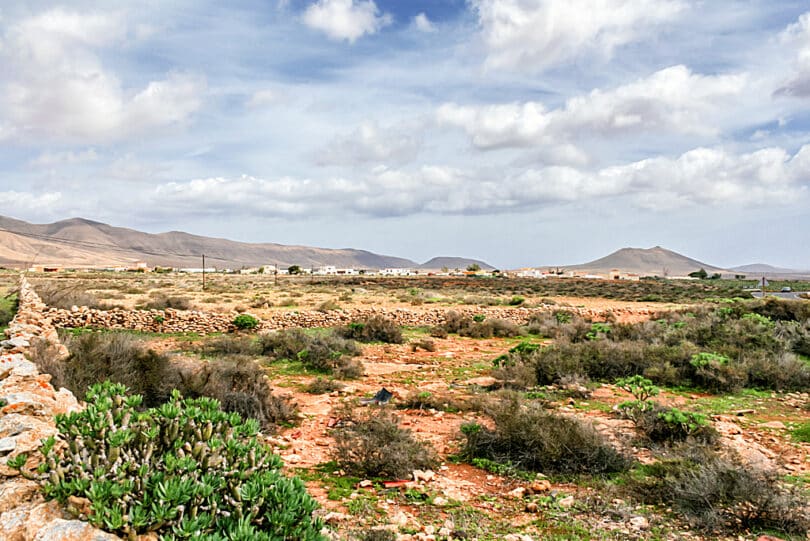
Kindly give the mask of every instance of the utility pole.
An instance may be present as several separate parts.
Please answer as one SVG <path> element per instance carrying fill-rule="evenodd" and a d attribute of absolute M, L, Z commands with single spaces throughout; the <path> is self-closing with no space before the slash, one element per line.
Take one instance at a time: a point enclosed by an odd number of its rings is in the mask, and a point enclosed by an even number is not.
<path fill-rule="evenodd" d="M 202 290 L 205 291 L 206 284 L 205 281 L 205 269 L 206 271 L 205 264 L 205 256 L 206 255 L 202 254 Z"/>

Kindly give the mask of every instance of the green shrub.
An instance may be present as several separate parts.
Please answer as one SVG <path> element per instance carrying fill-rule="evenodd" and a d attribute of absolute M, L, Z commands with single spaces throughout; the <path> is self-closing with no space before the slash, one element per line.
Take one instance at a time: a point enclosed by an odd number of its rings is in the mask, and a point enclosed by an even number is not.
<path fill-rule="evenodd" d="M 253 316 L 249 314 L 240 314 L 235 317 L 232 323 L 237 329 L 242 330 L 250 330 L 256 328 L 259 324 L 259 320 Z"/>
<path fill-rule="evenodd" d="M 653 382 L 639 375 L 636 375 L 625 378 L 621 378 L 616 381 L 616 386 L 632 394 L 637 401 L 645 401 L 652 397 L 656 396 L 660 393 L 660 389 L 652 384 Z"/>
<path fill-rule="evenodd" d="M 524 304 L 525 300 L 525 298 L 521 296 L 516 295 L 511 298 L 508 303 L 511 306 L 518 306 Z"/>
<path fill-rule="evenodd" d="M 343 424 L 332 432 L 336 443 L 333 453 L 334 459 L 346 473 L 363 477 L 379 477 L 395 479 L 409 478 L 414 470 L 432 469 L 439 463 L 436 454 L 429 444 L 415 439 L 409 430 L 400 428 L 396 415 L 384 407 L 354 408 L 349 405 L 338 414 Z"/>
<path fill-rule="evenodd" d="M 808 443 L 810 443 L 810 422 L 806 422 L 799 425 L 792 430 L 791 431 L 792 438 L 797 441 Z"/>
<path fill-rule="evenodd" d="M 7 326 L 15 316 L 17 310 L 18 300 L 15 294 L 10 294 L 4 297 L 0 297 L 0 328 Z M 4 338 L 2 332 L 0 332 L 0 339 Z"/>
<path fill-rule="evenodd" d="M 140 399 L 138 395 L 127 396 L 124 385 L 107 383 L 93 386 L 88 393 L 88 406 L 84 411 L 55 417 L 60 438 L 66 442 L 64 453 L 53 437 L 44 441 L 41 451 L 45 459 L 37 471 L 45 497 L 67 504 L 70 497 L 87 498 L 90 512 L 80 517 L 96 526 L 129 539 L 154 530 L 163 539 L 200 539 L 207 541 L 230 539 L 282 540 L 286 539 L 319 540 L 321 524 L 313 515 L 317 505 L 298 478 L 286 478 L 281 472 L 282 461 L 257 439 L 258 422 L 242 420 L 238 414 L 221 412 L 215 399 L 183 399 L 177 392 L 161 407 L 139 412 Z"/>
<path fill-rule="evenodd" d="M 495 426 L 491 429 L 476 423 L 462 425 L 462 434 L 466 439 L 461 456 L 470 461 L 476 458 L 484 458 L 530 471 L 565 474 L 603 474 L 625 470 L 629 466 L 629 460 L 617 451 L 591 426 L 583 423 L 574 417 L 553 414 L 543 409 L 541 405 L 531 402 L 524 405 L 514 394 L 492 405 L 487 412 Z"/>
<path fill-rule="evenodd" d="M 390 319 L 380 315 L 377 315 L 359 322 L 353 322 L 346 326 L 340 328 L 338 331 L 344 338 L 356 340 L 362 342 L 379 342 L 397 344 L 402 344 L 404 340 L 400 326 Z"/>
<path fill-rule="evenodd" d="M 345 339 L 333 334 L 308 334 L 299 329 L 280 331 L 259 336 L 259 350 L 261 354 L 270 357 L 275 360 L 298 360 L 308 369 L 317 372 L 332 374 L 337 377 L 350 379 L 360 377 L 363 373 L 363 363 L 351 358 L 360 354 L 360 349 L 354 341 Z"/>

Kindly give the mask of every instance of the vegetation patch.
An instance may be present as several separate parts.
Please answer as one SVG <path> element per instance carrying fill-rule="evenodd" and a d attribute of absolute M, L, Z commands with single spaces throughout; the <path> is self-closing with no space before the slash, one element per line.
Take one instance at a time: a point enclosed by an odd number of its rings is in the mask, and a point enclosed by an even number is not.
<path fill-rule="evenodd" d="M 164 539 L 201 539 L 207 541 L 230 539 L 278 540 L 283 539 L 319 540 L 321 523 L 312 515 L 318 505 L 307 493 L 300 479 L 286 477 L 281 473 L 282 461 L 257 439 L 258 423 L 251 420 L 243 421 L 239 414 L 222 412 L 216 401 L 208 398 L 184 399 L 176 391 L 162 407 L 140 411 L 140 395 L 128 395 L 124 385 L 106 383 L 93 386 L 87 394 L 88 405 L 85 411 L 56 416 L 59 437 L 45 440 L 40 450 L 45 459 L 35 474 L 24 472 L 26 476 L 39 478 L 45 496 L 68 506 L 81 518 L 96 526 L 129 539 L 153 531 Z M 13 466 L 22 467 L 27 457 L 20 454 Z"/>

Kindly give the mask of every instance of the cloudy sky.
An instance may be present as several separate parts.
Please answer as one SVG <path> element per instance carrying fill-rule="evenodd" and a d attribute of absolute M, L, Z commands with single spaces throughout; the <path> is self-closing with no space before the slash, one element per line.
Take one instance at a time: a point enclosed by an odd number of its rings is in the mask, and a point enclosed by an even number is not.
<path fill-rule="evenodd" d="M 179 230 L 231 239 L 367 249 L 422 261 L 439 254 L 478 257 L 500 267 L 584 262 L 625 246 L 663 246 L 720 266 L 760 262 L 810 269 L 810 4 L 805 0 L 254 0 L 3 1 L 0 6 L 0 214 L 41 223 L 77 216 L 153 232 Z"/>

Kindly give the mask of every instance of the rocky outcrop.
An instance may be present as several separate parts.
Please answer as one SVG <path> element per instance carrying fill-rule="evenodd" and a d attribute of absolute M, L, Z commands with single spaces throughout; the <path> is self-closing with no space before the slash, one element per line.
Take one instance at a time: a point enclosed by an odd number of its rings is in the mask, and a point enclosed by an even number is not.
<path fill-rule="evenodd" d="M 71 310 L 48 308 L 45 314 L 56 327 L 66 328 L 89 327 L 112 329 L 120 329 L 167 333 L 190 332 L 205 334 L 217 332 L 230 332 L 236 329 L 232 323 L 234 315 L 196 311 L 185 311 L 172 309 L 147 311 L 115 309 L 107 311 L 74 306 Z M 432 326 L 444 323 L 448 308 L 410 309 L 357 308 L 348 310 L 278 312 L 262 320 L 258 330 L 274 330 L 290 328 L 334 327 L 377 315 L 384 315 L 400 325 L 415 326 Z M 609 311 L 592 309 L 544 305 L 536 308 L 493 308 L 459 307 L 452 310 L 470 317 L 480 313 L 491 319 L 503 319 L 519 324 L 525 324 L 533 314 L 563 309 L 593 319 L 604 319 Z M 616 316 L 648 317 L 654 311 L 647 308 L 613 310 Z"/>
<path fill-rule="evenodd" d="M 45 313 L 47 308 L 23 277 L 20 282 L 18 312 L 6 331 L 7 339 L 0 342 L 0 539 L 7 541 L 112 541 L 120 538 L 97 529 L 85 522 L 74 520 L 54 501 L 46 502 L 40 492 L 38 483 L 20 476 L 18 472 L 7 466 L 8 460 L 22 453 L 31 453 L 24 470 L 36 468 L 37 459 L 36 450 L 40 447 L 41 440 L 57 433 L 54 418 L 56 414 L 79 410 L 80 406 L 73 394 L 67 389 L 56 391 L 50 383 L 51 375 L 40 374 L 36 366 L 24 356 L 37 340 L 46 340 L 56 345 L 58 354 L 66 356 L 68 351 L 59 342 L 56 330 Z"/>

